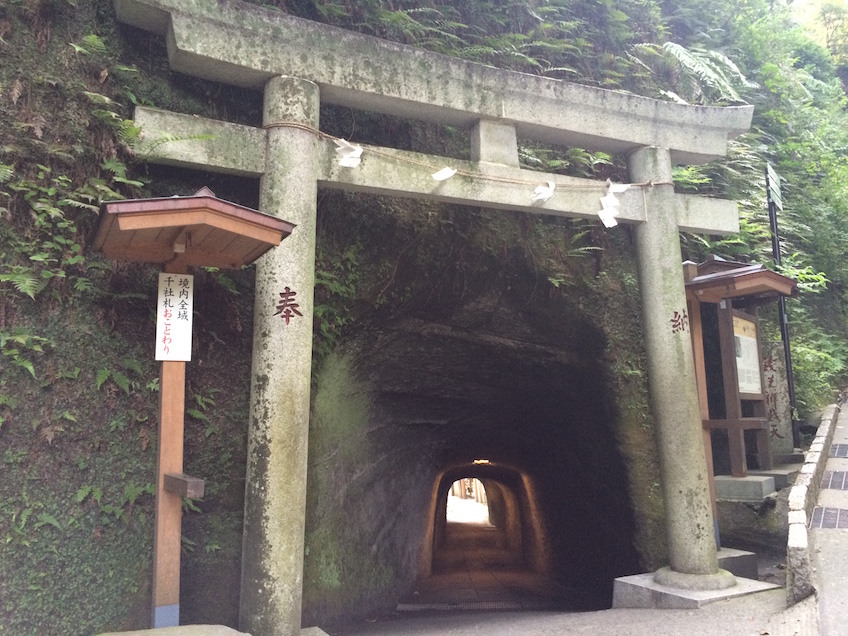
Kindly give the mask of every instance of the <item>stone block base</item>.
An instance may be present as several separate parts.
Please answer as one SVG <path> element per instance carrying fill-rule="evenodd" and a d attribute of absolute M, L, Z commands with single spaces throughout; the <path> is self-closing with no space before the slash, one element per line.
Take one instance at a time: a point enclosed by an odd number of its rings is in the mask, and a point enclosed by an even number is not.
<path fill-rule="evenodd" d="M 153 629 L 124 632 L 113 632 L 99 635 L 102 636 L 250 636 L 228 627 L 219 625 L 184 625 Z"/>
<path fill-rule="evenodd" d="M 249 636 L 249 635 L 221 625 L 187 625 L 185 626 L 180 626 L 125 632 L 114 632 L 102 634 L 98 636 Z M 324 631 L 317 627 L 311 627 L 300 630 L 301 636 L 328 636 Z"/>
<path fill-rule="evenodd" d="M 729 571 L 735 576 L 748 579 L 759 580 L 758 567 L 756 553 L 724 547 L 717 552 L 719 568 Z"/>
<path fill-rule="evenodd" d="M 720 590 L 705 591 L 699 590 L 682 590 L 657 584 L 654 580 L 654 572 L 617 578 L 614 582 L 613 601 L 613 609 L 630 608 L 657 609 L 695 609 L 709 603 L 778 588 L 778 585 L 737 577 L 737 584 L 732 587 Z"/>
<path fill-rule="evenodd" d="M 774 454 L 773 459 L 774 463 L 778 465 L 787 464 L 803 464 L 804 460 L 804 452 L 800 449 L 795 449 L 793 453 L 781 454 Z"/>
<path fill-rule="evenodd" d="M 770 494 L 775 492 L 775 479 L 770 476 L 757 476 L 749 474 L 745 477 L 734 477 L 727 475 L 716 475 L 714 479 L 717 499 L 732 501 L 748 501 L 752 502 L 761 501 Z"/>
<path fill-rule="evenodd" d="M 770 476 L 774 478 L 775 486 L 775 490 L 780 490 L 793 484 L 802 464 L 785 464 L 776 466 L 772 469 L 768 470 L 749 470 L 749 476 L 762 476 L 766 477 Z"/>

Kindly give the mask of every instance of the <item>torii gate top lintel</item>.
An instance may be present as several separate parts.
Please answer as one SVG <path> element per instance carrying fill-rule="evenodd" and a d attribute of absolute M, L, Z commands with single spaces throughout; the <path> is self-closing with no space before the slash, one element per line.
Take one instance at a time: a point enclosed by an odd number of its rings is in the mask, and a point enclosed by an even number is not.
<path fill-rule="evenodd" d="M 234 0 L 114 0 L 119 20 L 167 36 L 170 61 L 176 71 L 241 87 L 261 88 L 270 77 L 285 75 L 306 79 L 320 85 L 322 102 L 452 125 L 470 126 L 483 117 L 514 125 L 520 137 L 617 154 L 648 145 L 669 148 L 674 164 L 700 164 L 725 155 L 727 140 L 749 130 L 753 106 L 719 108 L 681 105 L 622 92 L 584 86 L 550 78 L 494 68 L 279 13 Z"/>

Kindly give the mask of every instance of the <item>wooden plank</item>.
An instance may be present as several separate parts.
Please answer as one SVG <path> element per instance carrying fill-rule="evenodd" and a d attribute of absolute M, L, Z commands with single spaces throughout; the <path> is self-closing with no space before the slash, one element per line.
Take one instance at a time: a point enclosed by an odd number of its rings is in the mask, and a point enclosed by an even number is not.
<path fill-rule="evenodd" d="M 266 226 L 230 216 L 218 211 L 209 209 L 175 211 L 165 210 L 152 212 L 118 214 L 118 225 L 122 231 L 143 230 L 147 229 L 160 228 L 209 225 L 219 230 L 239 236 L 244 236 L 275 245 L 280 243 L 280 232 Z"/>
<path fill-rule="evenodd" d="M 218 230 L 210 225 L 203 225 L 201 226 L 194 226 L 190 228 L 191 240 L 192 246 L 205 252 L 204 241 L 214 232 Z"/>
<path fill-rule="evenodd" d="M 702 424 L 704 428 L 711 429 L 744 430 L 766 430 L 768 427 L 768 419 L 759 417 L 754 417 L 750 418 L 743 418 L 736 420 L 703 420 Z"/>
<path fill-rule="evenodd" d="M 153 603 L 155 607 L 179 604 L 179 594 L 181 515 L 181 496 L 167 491 L 164 482 L 165 473 L 182 473 L 185 382 L 185 361 L 162 361 L 161 366 L 160 399 L 160 419 L 158 449 L 157 482 L 154 539 L 154 570 Z"/>
<path fill-rule="evenodd" d="M 722 372 L 725 401 L 725 419 L 730 420 L 736 420 L 741 419 L 741 407 L 739 397 L 735 343 L 732 318 L 733 314 L 731 299 L 726 299 L 717 306 L 718 325 L 722 367 Z"/>
<path fill-rule="evenodd" d="M 733 316 L 732 300 L 726 299 L 719 304 L 717 309 L 720 347 L 722 364 L 722 372 L 725 402 L 725 416 L 728 421 L 742 420 L 741 405 L 739 397 L 735 345 L 732 320 Z M 735 428 L 728 428 L 729 447 L 731 470 L 732 476 L 743 477 L 747 475 L 747 465 L 744 441 L 744 429 Z"/>
<path fill-rule="evenodd" d="M 103 251 L 107 258 L 124 261 L 155 263 L 161 264 L 171 262 L 180 264 L 186 267 L 196 267 L 201 266 L 228 269 L 239 269 L 245 264 L 241 256 L 225 253 L 210 253 L 191 250 L 181 254 L 174 254 L 172 250 L 164 247 L 147 244 L 122 248 L 118 247 Z M 250 253 L 260 255 L 271 248 L 266 245 L 261 251 L 255 249 Z"/>
<path fill-rule="evenodd" d="M 246 237 L 235 237 L 231 243 L 222 249 L 222 252 L 233 255 L 240 255 L 252 253 L 257 242 Z"/>
<path fill-rule="evenodd" d="M 207 254 L 219 254 L 225 252 L 227 247 L 232 244 L 236 236 L 232 234 L 215 229 L 206 237 L 201 245 L 193 245 L 193 249 L 197 249 Z"/>
<path fill-rule="evenodd" d="M 740 428 L 732 428 L 727 430 L 730 454 L 731 474 L 735 477 L 745 477 L 747 474 L 747 461 L 745 445 L 744 430 Z"/>
<path fill-rule="evenodd" d="M 179 604 L 182 497 L 178 493 L 168 492 L 165 486 L 165 473 L 179 474 L 183 472 L 183 453 L 185 390 L 185 361 L 163 361 L 161 365 L 160 388 L 160 409 L 157 464 L 157 484 L 155 506 L 153 582 L 152 599 L 154 608 Z M 166 271 L 185 274 L 185 269 L 177 265 L 166 266 Z"/>
<path fill-rule="evenodd" d="M 130 240 L 125 244 L 128 246 L 151 245 L 155 244 L 160 232 L 160 228 L 154 228 L 152 229 L 144 229 L 130 232 L 131 236 Z"/>

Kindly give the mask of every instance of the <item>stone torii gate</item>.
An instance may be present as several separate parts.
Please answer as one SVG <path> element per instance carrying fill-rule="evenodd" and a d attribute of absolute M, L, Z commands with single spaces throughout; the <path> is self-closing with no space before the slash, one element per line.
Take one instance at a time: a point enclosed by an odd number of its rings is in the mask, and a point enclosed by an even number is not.
<path fill-rule="evenodd" d="M 263 127 L 257 128 L 143 108 L 136 109 L 135 120 L 149 136 L 163 133 L 188 139 L 159 145 L 147 159 L 155 162 L 260 178 L 260 210 L 297 224 L 285 247 L 271 252 L 258 261 L 257 274 L 240 616 L 241 628 L 256 635 L 300 633 L 317 192 L 318 186 L 572 217 L 595 219 L 607 184 L 519 169 L 517 136 L 609 153 L 626 153 L 630 180 L 638 184 L 622 194 L 618 221 L 634 225 L 651 398 L 663 484 L 670 565 L 654 575 L 657 583 L 683 590 L 715 590 L 733 586 L 736 580 L 718 567 L 706 466 L 679 245 L 679 230 L 724 234 L 738 230 L 738 211 L 733 202 L 675 194 L 671 182 L 671 165 L 705 162 L 725 155 L 727 140 L 749 129 L 753 107 L 711 108 L 679 105 L 466 62 L 266 10 L 234 0 L 114 0 L 120 21 L 166 36 L 171 67 L 189 75 L 264 91 Z M 366 145 L 358 167 L 339 167 L 334 144 L 318 132 L 319 101 L 472 129 L 471 162 Z M 301 316 L 287 324 L 273 313 L 283 287 L 296 291 Z M 557 187 L 548 200 L 531 202 L 535 186 L 550 182 Z M 430 175 L 444 165 L 459 170 L 455 177 L 438 183 Z"/>

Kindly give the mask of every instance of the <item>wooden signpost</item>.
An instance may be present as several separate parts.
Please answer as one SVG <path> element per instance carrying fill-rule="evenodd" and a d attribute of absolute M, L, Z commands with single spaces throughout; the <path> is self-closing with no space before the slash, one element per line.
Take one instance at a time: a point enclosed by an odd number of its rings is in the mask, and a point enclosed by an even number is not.
<path fill-rule="evenodd" d="M 238 268 L 251 263 L 291 233 L 295 226 L 285 221 L 217 198 L 205 187 L 193 196 L 110 202 L 102 206 L 94 247 L 111 259 L 159 264 L 163 267 L 157 301 L 157 328 L 156 359 L 161 360 L 160 383 L 160 410 L 158 442 L 154 545 L 152 626 L 156 628 L 179 625 L 179 594 L 182 497 L 203 497 L 204 481 L 183 474 L 183 442 L 185 399 L 185 363 L 190 360 L 193 277 L 187 273 L 190 266 L 211 266 L 223 268 Z"/>

